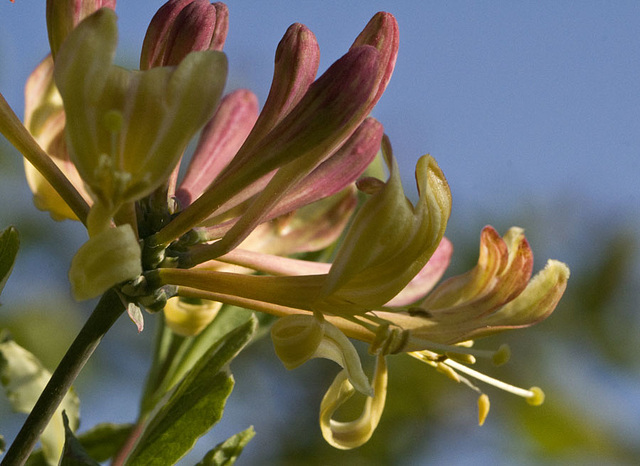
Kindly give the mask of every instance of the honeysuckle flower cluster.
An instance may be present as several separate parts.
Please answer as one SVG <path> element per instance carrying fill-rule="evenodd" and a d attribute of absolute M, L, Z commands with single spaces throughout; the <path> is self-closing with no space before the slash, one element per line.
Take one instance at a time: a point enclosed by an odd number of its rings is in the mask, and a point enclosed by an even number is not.
<path fill-rule="evenodd" d="M 222 51 L 228 28 L 228 9 L 224 4 L 198 0 L 170 0 L 152 18 L 141 52 L 140 70 L 128 70 L 112 64 L 117 43 L 115 2 L 48 2 L 47 16 L 52 54 L 38 66 L 26 84 L 25 126 L 53 163 L 47 170 L 24 163 L 36 206 L 49 212 L 54 219 L 82 220 L 90 237 L 73 258 L 69 275 L 74 296 L 80 300 L 96 297 L 114 287 L 141 330 L 141 307 L 153 312 L 163 310 L 167 325 L 180 335 L 192 337 L 208 326 L 224 303 L 278 316 L 270 332 L 277 355 L 290 370 L 315 357 L 332 359 L 342 368 L 320 404 L 320 428 L 325 439 L 336 448 L 349 449 L 364 444 L 376 429 L 385 405 L 389 355 L 406 353 L 479 392 L 480 425 L 489 411 L 488 397 L 470 379 L 495 385 L 539 405 L 544 398 L 540 388 L 521 389 L 490 378 L 470 368 L 477 358 L 488 358 L 499 364 L 508 360 L 508 348 L 489 351 L 471 348 L 471 340 L 508 329 L 529 326 L 549 316 L 565 290 L 569 272 L 564 264 L 552 260 L 532 279 L 533 255 L 521 229 L 512 227 L 502 238 L 491 226 L 481 232 L 478 264 L 468 272 L 438 284 L 449 264 L 453 247 L 444 235 L 451 209 L 451 192 L 435 159 L 427 155 L 418 160 L 415 172 L 419 197 L 414 204 L 405 195 L 391 145 L 380 123 L 369 115 L 391 77 L 398 50 L 398 25 L 390 13 L 376 13 L 343 56 L 318 77 L 319 49 L 313 33 L 299 23 L 289 27 L 277 48 L 272 86 L 261 111 L 255 94 L 243 88 L 223 95 L 228 63 Z M 356 392 L 367 397 L 361 417 L 351 422 L 335 422 L 332 414 Z M 366 341 L 377 366 L 371 379 L 364 373 L 359 355 L 350 339 Z M 177 174 L 188 142 L 200 131 L 199 140 L 182 178 Z M 338 243 L 330 263 L 305 260 L 304 253 L 325 250 Z M 66 189 L 52 187 L 57 178 Z"/>

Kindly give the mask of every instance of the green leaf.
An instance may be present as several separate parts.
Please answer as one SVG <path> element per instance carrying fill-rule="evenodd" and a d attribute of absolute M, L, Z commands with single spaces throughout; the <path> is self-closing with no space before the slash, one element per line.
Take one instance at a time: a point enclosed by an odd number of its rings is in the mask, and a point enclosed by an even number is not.
<path fill-rule="evenodd" d="M 248 442 L 252 439 L 255 434 L 253 425 L 244 431 L 238 433 L 218 445 L 204 456 L 203 460 L 195 466 L 232 466 L 241 453 Z"/>
<path fill-rule="evenodd" d="M 69 427 L 69 420 L 64 410 L 62 414 L 65 433 L 65 442 L 61 460 L 60 466 L 100 466 L 97 462 L 91 458 L 82 446 Z"/>
<path fill-rule="evenodd" d="M 176 383 L 183 378 L 186 373 L 193 368 L 196 363 L 215 345 L 230 332 L 237 328 L 245 324 L 252 319 L 253 312 L 248 310 L 233 306 L 224 306 L 211 324 L 192 340 L 191 344 L 182 356 L 174 370 L 169 377 L 170 382 L 169 387 L 172 387 Z"/>
<path fill-rule="evenodd" d="M 3 436 L 1 434 L 0 437 L 0 454 L 3 454 L 5 450 L 6 444 Z"/>
<path fill-rule="evenodd" d="M 126 463 L 130 466 L 143 465 L 147 466 L 174 464 L 192 448 L 197 440 L 221 419 L 224 406 L 234 384 L 233 378 L 228 370 L 229 363 L 250 340 L 256 329 L 256 319 L 252 317 L 245 324 L 237 328 L 211 348 L 195 365 L 177 386 L 166 403 L 151 420 L 140 441 Z"/>
<path fill-rule="evenodd" d="M 19 238 L 17 230 L 11 225 L 0 234 L 0 293 L 1 293 L 12 270 L 19 247 Z"/>
<path fill-rule="evenodd" d="M 18 412 L 30 412 L 50 378 L 51 374 L 40 363 L 35 356 L 9 339 L 4 339 L 0 344 L 0 380 L 5 389 L 6 394 L 14 410 Z M 40 439 L 47 464 L 57 465 L 64 445 L 65 432 L 61 414 L 63 410 L 67 412 L 70 418 L 72 428 L 77 428 L 79 421 L 79 399 L 72 390 L 65 397 L 53 416 L 51 421 L 42 434 Z"/>
<path fill-rule="evenodd" d="M 129 436 L 130 433 L 133 428 L 133 424 L 124 424 L 120 425 L 108 423 L 104 423 L 98 425 L 77 437 L 80 444 L 90 457 L 99 462 L 105 461 L 113 457 L 120 449 Z M 25 466 L 36 466 L 47 465 L 41 450 L 37 450 L 28 459 Z"/>
<path fill-rule="evenodd" d="M 186 338 L 173 333 L 165 324 L 160 327 L 158 336 L 159 340 L 156 345 L 156 353 L 141 406 L 141 411 L 146 414 L 152 411 L 157 403 L 191 370 L 198 361 L 231 332 L 235 329 L 245 324 L 252 318 L 253 312 L 233 306 L 224 306 L 213 321 L 196 337 Z"/>

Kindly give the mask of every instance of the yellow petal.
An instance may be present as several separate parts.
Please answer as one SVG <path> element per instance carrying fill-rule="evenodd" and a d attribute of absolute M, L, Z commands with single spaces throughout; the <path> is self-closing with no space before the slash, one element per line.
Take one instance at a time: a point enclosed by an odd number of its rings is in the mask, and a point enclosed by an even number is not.
<path fill-rule="evenodd" d="M 135 278 L 142 273 L 141 258 L 141 253 L 137 238 L 130 225 L 126 224 L 118 227 L 108 229 L 90 238 L 78 251 L 72 260 L 69 275 L 73 294 L 76 300 L 80 301 L 96 297 L 103 293 L 116 284 Z"/>
<path fill-rule="evenodd" d="M 197 300 L 200 302 L 190 302 L 179 297 L 169 298 L 164 308 L 165 324 L 175 333 L 179 335 L 188 337 L 198 335 L 215 318 L 222 306 L 220 302 L 204 300 Z"/>
<path fill-rule="evenodd" d="M 320 427 L 325 440 L 333 447 L 344 450 L 359 447 L 368 441 L 377 427 L 384 409 L 386 398 L 388 374 L 385 357 L 378 354 L 374 382 L 374 395 L 367 398 L 362 414 L 358 419 L 348 422 L 340 422 L 332 419 L 333 414 L 353 395 L 355 391 L 348 378 L 345 371 L 341 371 L 337 376 L 322 400 L 320 411 Z"/>

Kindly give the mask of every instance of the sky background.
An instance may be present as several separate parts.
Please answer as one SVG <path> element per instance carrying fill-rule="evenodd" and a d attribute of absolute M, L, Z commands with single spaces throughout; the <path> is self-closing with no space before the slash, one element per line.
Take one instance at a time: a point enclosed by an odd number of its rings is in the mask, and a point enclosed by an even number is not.
<path fill-rule="evenodd" d="M 454 202 L 448 237 L 469 236 L 467 225 L 473 225 L 472 235 L 479 235 L 478 222 L 494 224 L 502 231 L 514 223 L 528 230 L 539 269 L 550 256 L 567 262 L 572 266 L 589 264 L 599 247 L 591 233 L 601 228 L 627 228 L 640 235 L 640 55 L 640 1 L 437 2 L 433 1 L 367 1 L 289 1 L 229 2 L 230 30 L 225 48 L 230 66 L 228 89 L 251 88 L 263 104 L 270 86 L 274 54 L 280 38 L 292 22 L 305 23 L 316 35 L 321 49 L 321 72 L 348 50 L 349 46 L 373 14 L 383 9 L 396 15 L 400 29 L 400 50 L 393 78 L 372 115 L 384 124 L 402 171 L 407 193 L 414 196 L 413 170 L 418 157 L 428 152 L 435 157 L 451 185 Z M 0 91 L 21 117 L 23 113 L 23 87 L 27 76 L 48 51 L 43 0 L 0 0 Z M 566 349 L 567 358 L 556 367 L 559 383 L 591 383 L 590 388 L 608 402 L 609 417 L 622 423 L 630 439 L 640 430 L 638 375 L 623 374 L 612 388 L 604 377 L 595 380 L 590 376 L 604 371 L 600 360 L 593 364 L 572 364 L 572 348 Z M 25 180 L 4 178 L 0 187 L 0 227 L 12 223 L 21 212 L 30 211 L 55 233 L 78 238 L 76 247 L 69 247 L 68 258 L 86 238 L 79 224 L 50 222 L 44 213 L 35 212 Z M 119 60 L 135 67 L 148 21 L 163 1 L 119 0 L 120 31 Z M 60 258 L 45 258 L 36 251 L 24 254 L 2 296 L 7 307 L 23 293 L 18 284 L 36 278 L 41 289 L 69 289 L 65 274 L 34 274 L 58 267 Z M 112 414 L 129 421 L 136 399 L 127 404 L 98 407 L 91 415 L 102 420 Z M 469 465 L 475 458 L 473 451 L 493 434 L 487 429 L 467 443 Z M 100 397 L 123 387 L 107 386 L 82 401 L 100 403 Z M 134 359 L 112 370 L 130 374 L 142 361 Z M 636 400 L 626 412 L 619 400 Z M 442 447 L 442 464 L 447 464 L 447 449 Z M 118 340 L 106 344 L 117 350 Z M 229 416 L 245 416 L 229 409 Z M 275 403 L 264 397 L 260 403 Z"/>
<path fill-rule="evenodd" d="M 395 2 L 371 1 L 230 2 L 230 31 L 225 49 L 230 59 L 229 88 L 249 87 L 263 103 L 270 86 L 274 51 L 287 26 L 296 21 L 307 25 L 317 36 L 321 51 L 321 72 L 344 53 L 371 16 L 380 9 L 394 13 L 400 25 L 400 50 L 394 75 L 374 114 L 385 126 L 405 176 L 408 192 L 416 192 L 411 179 L 416 158 L 427 152 L 436 157 L 452 186 L 456 209 L 465 212 L 495 204 L 508 207 L 530 197 L 551 201 L 572 198 L 577 208 L 615 211 L 624 208 L 640 213 L 640 188 L 636 185 L 640 170 L 640 90 L 637 85 L 640 74 L 640 3 L 635 1 L 547 2 Z M 3 0 L 0 4 L 0 90 L 21 114 L 23 82 L 48 49 L 42 1 L 16 0 L 15 5 Z M 120 58 L 137 58 L 148 20 L 163 1 L 120 1 Z"/>

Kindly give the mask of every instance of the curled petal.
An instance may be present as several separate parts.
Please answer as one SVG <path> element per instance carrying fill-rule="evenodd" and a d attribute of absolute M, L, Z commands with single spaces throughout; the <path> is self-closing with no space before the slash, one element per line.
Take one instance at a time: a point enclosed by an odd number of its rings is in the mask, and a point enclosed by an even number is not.
<path fill-rule="evenodd" d="M 333 413 L 354 394 L 354 389 L 344 371 L 340 372 L 325 395 L 321 403 L 320 414 L 320 427 L 325 440 L 334 447 L 343 450 L 359 447 L 368 441 L 377 427 L 385 406 L 387 387 L 387 370 L 385 357 L 378 354 L 374 382 L 374 395 L 367 398 L 362 414 L 358 419 L 350 422 L 339 422 L 332 419 Z"/>
<path fill-rule="evenodd" d="M 427 310 L 437 321 L 453 321 L 468 320 L 490 313 L 513 299 L 523 291 L 530 279 L 533 265 L 533 255 L 521 228 L 512 228 L 502 239 L 492 227 L 485 227 L 482 233 L 479 259 L 474 269 L 462 275 L 449 279 L 436 288 L 419 306 Z"/>
<path fill-rule="evenodd" d="M 378 312 L 378 316 L 409 332 L 410 336 L 408 346 L 404 351 L 422 350 L 421 342 L 431 342 L 452 344 L 497 333 L 505 330 L 530 326 L 546 318 L 555 308 L 565 290 L 569 276 L 569 268 L 561 262 L 550 259 L 544 269 L 531 279 L 523 290 L 515 296 L 510 296 L 511 280 L 497 278 L 495 282 L 495 288 L 488 292 L 489 298 L 471 299 L 443 309 L 433 309 L 422 306 L 410 307 L 407 312 Z M 502 296 L 499 300 L 502 304 L 496 308 L 493 296 Z M 520 271 L 507 268 L 507 272 L 517 276 Z M 506 283 L 507 292 L 500 291 L 502 282 Z"/>
<path fill-rule="evenodd" d="M 372 394 L 372 389 L 367 378 L 362 369 L 360 359 L 353 345 L 343 333 L 331 324 L 314 316 L 308 315 L 291 315 L 279 319 L 273 326 L 271 332 L 272 340 L 277 354 L 287 369 L 293 369 L 312 358 L 324 358 L 332 360 L 341 366 L 346 377 L 354 388 L 364 394 L 368 395 Z"/>
<path fill-rule="evenodd" d="M 142 273 L 141 258 L 141 251 L 137 238 L 130 225 L 126 224 L 115 228 L 108 229 L 92 237 L 84 244 L 80 248 L 72 260 L 69 275 L 74 298 L 79 301 L 96 297 L 117 284 L 137 277 Z"/>
<path fill-rule="evenodd" d="M 523 292 L 513 300 L 502 307 L 498 311 L 483 319 L 486 327 L 477 329 L 471 336 L 476 337 L 488 335 L 506 329 L 530 326 L 548 317 L 556 307 L 566 288 L 568 279 L 570 274 L 569 269 L 564 263 L 554 260 L 549 260 L 545 268 L 533 277 Z"/>
<path fill-rule="evenodd" d="M 404 194 L 397 165 L 393 157 L 389 143 L 385 137 L 383 144 L 383 150 L 390 173 L 388 182 L 369 198 L 358 212 L 337 254 L 322 293 L 325 298 L 332 295 L 374 309 L 382 306 L 401 291 L 426 264 L 443 237 L 451 206 L 450 192 L 444 176 L 434 160 L 428 156 L 421 157 L 416 168 L 416 176 L 420 197 L 415 208 Z"/>
<path fill-rule="evenodd" d="M 291 370 L 297 368 L 308 360 L 313 358 L 324 335 L 324 329 L 321 321 L 313 316 L 303 315 L 294 315 L 281 318 L 273 324 L 271 331 L 271 336 L 275 351 L 279 358 L 287 369 Z"/>

